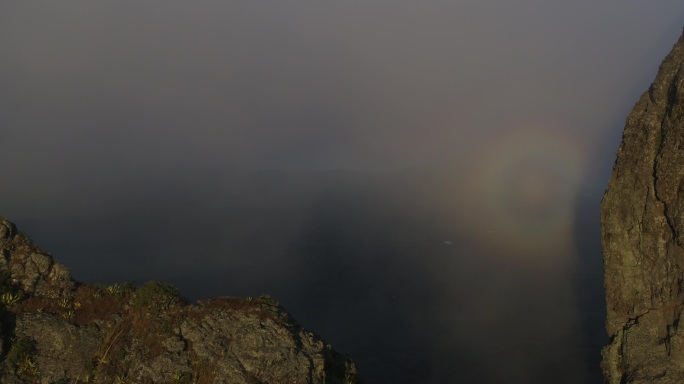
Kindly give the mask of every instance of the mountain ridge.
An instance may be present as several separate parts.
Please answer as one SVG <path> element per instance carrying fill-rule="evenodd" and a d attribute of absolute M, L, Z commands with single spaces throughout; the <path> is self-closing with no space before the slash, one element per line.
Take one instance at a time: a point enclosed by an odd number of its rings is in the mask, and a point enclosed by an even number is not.
<path fill-rule="evenodd" d="M 36 246 L 7 219 L 0 218 L 0 301 L 2 308 L 0 326 L 0 383 L 184 383 L 299 383 L 344 384 L 360 383 L 356 367 L 352 360 L 336 352 L 317 335 L 302 328 L 280 305 L 267 295 L 256 298 L 223 297 L 190 304 L 170 285 L 154 281 L 138 286 L 129 283 L 100 286 L 80 283 L 71 278 L 66 267 L 54 261 L 49 253 Z"/>
<path fill-rule="evenodd" d="M 684 335 L 679 326 L 684 308 L 684 48 L 684 34 L 663 61 L 651 86 L 644 92 L 628 117 L 612 174 L 601 207 L 602 244 L 604 252 L 604 279 L 607 303 L 606 327 L 611 342 L 602 350 L 602 369 L 607 384 L 671 384 L 684 382 Z"/>

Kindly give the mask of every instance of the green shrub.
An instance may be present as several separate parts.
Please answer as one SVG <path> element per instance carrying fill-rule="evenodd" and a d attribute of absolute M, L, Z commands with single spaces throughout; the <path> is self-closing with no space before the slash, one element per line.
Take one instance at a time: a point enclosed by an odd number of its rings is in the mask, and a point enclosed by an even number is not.
<path fill-rule="evenodd" d="M 256 301 L 262 304 L 263 304 L 276 307 L 279 306 L 279 303 L 269 295 L 267 294 L 262 294 L 261 296 L 256 299 Z"/>
<path fill-rule="evenodd" d="M 16 369 L 24 365 L 28 362 L 32 362 L 37 352 L 36 345 L 36 341 L 32 338 L 27 336 L 23 336 L 11 342 L 11 346 L 6 358 L 6 362 L 14 368 Z"/>
<path fill-rule="evenodd" d="M 133 300 L 133 304 L 138 306 L 162 308 L 166 309 L 173 305 L 185 302 L 182 298 L 178 289 L 172 285 L 152 280 L 137 288 Z"/>
<path fill-rule="evenodd" d="M 135 291 L 135 285 L 130 282 L 126 282 L 122 284 L 116 284 L 110 285 L 105 288 L 108 294 L 120 298 L 122 298 L 130 293 Z"/>
<path fill-rule="evenodd" d="M 23 297 L 23 293 L 12 281 L 11 275 L 9 271 L 5 269 L 0 269 L 0 304 L 7 306 L 11 305 L 19 301 Z"/>

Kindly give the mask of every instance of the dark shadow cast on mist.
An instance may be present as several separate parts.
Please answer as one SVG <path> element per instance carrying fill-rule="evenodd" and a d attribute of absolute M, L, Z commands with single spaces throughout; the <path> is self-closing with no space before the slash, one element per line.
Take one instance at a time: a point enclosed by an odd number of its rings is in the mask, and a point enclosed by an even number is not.
<path fill-rule="evenodd" d="M 496 234 L 487 233 L 487 219 L 469 217 L 452 206 L 455 199 L 468 206 L 469 201 L 461 197 L 462 182 L 450 172 L 420 170 L 393 174 L 342 172 L 265 172 L 224 175 L 221 182 L 205 180 L 153 183 L 111 192 L 88 209 L 78 209 L 78 201 L 63 200 L 77 213 L 71 217 L 52 215 L 18 221 L 19 226 L 70 268 L 76 279 L 94 282 L 165 280 L 179 287 L 184 294 L 193 299 L 225 295 L 254 297 L 266 292 L 281 302 L 301 325 L 321 335 L 338 350 L 354 358 L 366 383 L 438 384 L 459 381 L 499 384 L 503 380 L 512 384 L 546 383 L 563 375 L 558 383 L 577 383 L 575 370 L 590 361 L 595 362 L 598 344 L 591 336 L 596 324 L 593 316 L 585 319 L 582 333 L 587 335 L 585 362 L 567 361 L 577 356 L 565 347 L 577 342 L 560 329 L 573 325 L 562 317 L 571 309 L 568 299 L 558 304 L 556 297 L 564 295 L 568 274 L 557 267 L 515 262 L 515 254 L 509 255 L 509 263 L 481 247 L 482 240 L 496 248 Z M 594 274 L 575 282 L 581 298 L 579 312 L 594 315 L 597 301 Z M 595 242 L 582 234 L 577 240 L 587 271 L 593 271 Z M 577 217 L 590 214 L 592 207 L 580 201 Z"/>

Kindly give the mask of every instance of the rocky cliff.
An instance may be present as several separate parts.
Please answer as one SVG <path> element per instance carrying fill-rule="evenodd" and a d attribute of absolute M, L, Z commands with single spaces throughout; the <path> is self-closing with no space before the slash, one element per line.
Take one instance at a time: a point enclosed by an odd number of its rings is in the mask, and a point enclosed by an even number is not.
<path fill-rule="evenodd" d="M 270 297 L 248 298 L 223 298 L 187 304 L 172 286 L 153 281 L 141 286 L 125 284 L 104 287 L 78 283 L 72 279 L 64 266 L 53 261 L 50 254 L 37 247 L 10 222 L 0 217 L 0 383 L 269 383 L 273 384 L 288 383 L 359 383 L 355 366 L 351 360 L 337 353 L 316 335 L 303 329 Z"/>
<path fill-rule="evenodd" d="M 607 384 L 642 383 L 684 383 L 684 327 L 680 329 L 684 298 L 684 35 L 663 62 L 652 85 L 641 97 L 628 118 L 612 175 L 602 203 L 601 214 L 607 308 L 607 330 L 612 341 L 603 350 L 602 367 Z"/>

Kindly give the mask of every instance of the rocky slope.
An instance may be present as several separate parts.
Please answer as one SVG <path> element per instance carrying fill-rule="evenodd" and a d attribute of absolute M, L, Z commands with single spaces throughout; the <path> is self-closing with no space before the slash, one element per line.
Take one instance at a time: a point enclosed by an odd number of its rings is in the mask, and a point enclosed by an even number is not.
<path fill-rule="evenodd" d="M 641 97 L 628 118 L 612 175 L 602 203 L 602 239 L 604 251 L 605 284 L 607 299 L 607 330 L 611 338 L 610 344 L 604 348 L 602 366 L 607 384 L 642 383 L 684 383 L 684 329 L 679 328 L 684 305 L 684 35 L 663 62 L 652 85 Z"/>
<path fill-rule="evenodd" d="M 159 282 L 151 282 L 139 287 L 127 284 L 104 287 L 81 284 L 73 280 L 64 266 L 54 262 L 48 253 L 38 248 L 10 222 L 0 217 L 0 305 L 2 309 L 0 326 L 0 383 L 272 383 L 359 383 L 355 366 L 351 360 L 337 353 L 317 336 L 303 329 L 275 302 L 268 295 L 257 298 L 221 298 L 190 305 L 181 298 L 175 288 Z"/>

